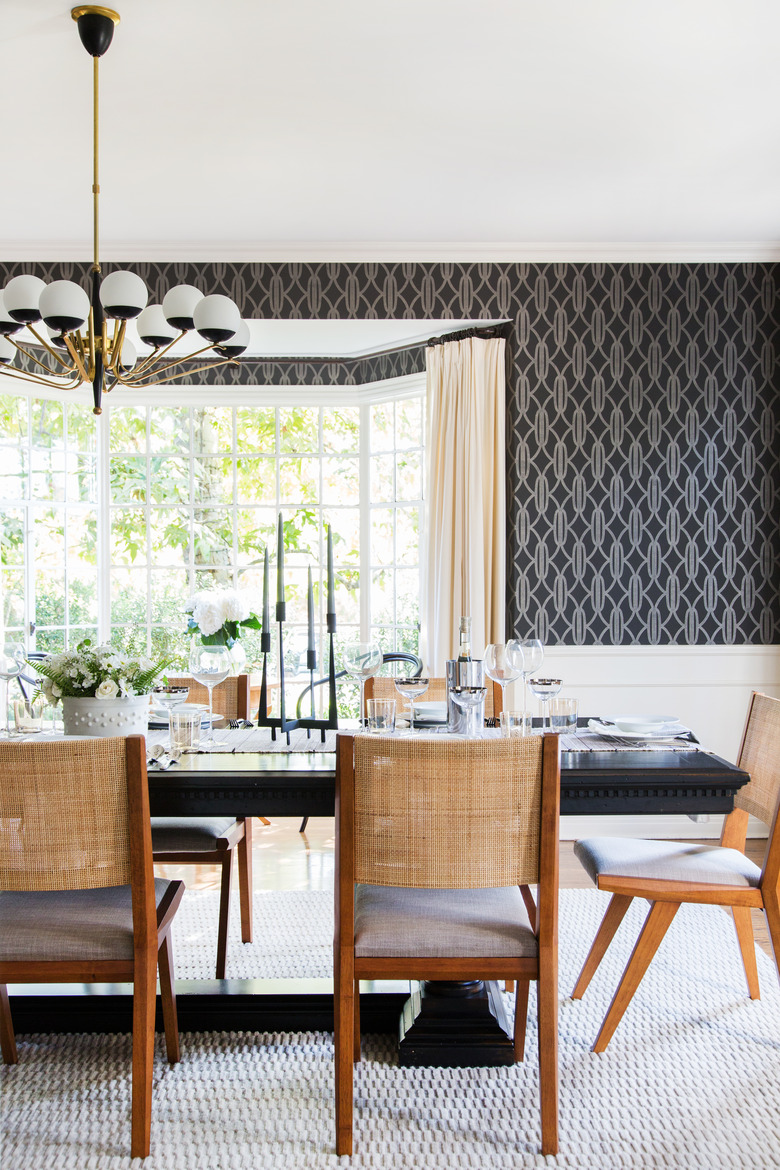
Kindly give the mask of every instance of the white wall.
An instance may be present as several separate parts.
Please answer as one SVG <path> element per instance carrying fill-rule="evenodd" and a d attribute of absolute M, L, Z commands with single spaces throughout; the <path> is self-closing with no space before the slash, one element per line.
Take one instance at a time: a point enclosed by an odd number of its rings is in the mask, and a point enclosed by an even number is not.
<path fill-rule="evenodd" d="M 635 712 L 673 715 L 692 728 L 704 748 L 732 762 L 736 759 L 750 695 L 753 689 L 780 698 L 780 646 L 674 646 L 620 647 L 594 646 L 545 648 L 545 659 L 537 675 L 564 679 L 561 694 L 578 698 L 580 715 L 604 715 Z M 619 817 L 563 818 L 561 836 L 567 838 L 603 833 L 663 837 L 718 837 L 723 818 L 711 815 L 708 822 L 697 824 L 684 816 L 623 818 Z M 754 821 L 749 835 L 765 835 L 765 830 Z M 515 683 L 515 703 L 520 694 Z"/>

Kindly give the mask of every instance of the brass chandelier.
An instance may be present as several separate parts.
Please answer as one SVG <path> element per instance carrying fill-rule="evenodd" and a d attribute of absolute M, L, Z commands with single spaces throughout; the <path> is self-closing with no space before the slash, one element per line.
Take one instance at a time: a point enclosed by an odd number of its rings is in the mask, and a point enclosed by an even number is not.
<path fill-rule="evenodd" d="M 193 285 L 180 285 L 169 290 L 160 304 L 148 304 L 148 291 L 142 279 L 132 271 L 118 270 L 102 277 L 98 245 L 98 62 L 110 45 L 120 15 L 108 8 L 84 5 L 71 10 L 82 44 L 93 59 L 93 262 L 91 268 L 91 296 L 76 282 L 61 279 L 48 284 L 34 275 L 16 275 L 5 285 L 0 300 L 0 374 L 53 388 L 73 389 L 91 383 L 95 414 L 101 414 L 102 394 L 117 386 L 145 388 L 234 362 L 249 346 L 249 330 L 233 300 L 221 294 L 205 295 Z M 173 356 L 171 349 L 193 331 L 206 343 L 184 356 Z M 137 320 L 138 337 L 152 352 L 141 356 L 126 333 L 128 320 Z M 25 346 L 14 336 L 26 327 L 34 341 Z M 206 353 L 218 359 L 193 368 L 193 361 Z"/>

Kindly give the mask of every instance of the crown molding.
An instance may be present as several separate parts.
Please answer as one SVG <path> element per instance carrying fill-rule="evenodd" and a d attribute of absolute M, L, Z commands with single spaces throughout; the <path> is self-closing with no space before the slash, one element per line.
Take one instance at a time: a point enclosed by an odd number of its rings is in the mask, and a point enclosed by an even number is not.
<path fill-rule="evenodd" d="M 130 263 L 334 263 L 602 263 L 735 263 L 780 261 L 780 241 L 576 242 L 547 243 L 413 242 L 357 242 L 253 244 L 238 245 L 218 242 L 190 241 L 172 245 L 140 245 L 128 242 L 103 245 L 101 250 L 103 261 Z M 52 242 L 25 243 L 15 240 L 0 242 L 0 262 L 82 262 L 87 266 L 90 247 Z"/>

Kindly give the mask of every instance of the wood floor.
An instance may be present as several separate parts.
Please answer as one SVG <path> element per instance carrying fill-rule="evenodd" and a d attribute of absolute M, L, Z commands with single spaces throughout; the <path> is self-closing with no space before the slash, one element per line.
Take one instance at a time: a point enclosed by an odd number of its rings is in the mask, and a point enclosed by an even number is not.
<path fill-rule="evenodd" d="M 299 834 L 300 820 L 296 818 L 274 818 L 267 827 L 255 819 L 253 833 L 254 882 L 257 889 L 286 890 L 320 890 L 333 888 L 334 858 L 334 821 L 330 818 L 311 818 L 305 834 Z M 183 867 L 167 865 L 156 867 L 160 876 L 181 877 L 191 887 L 201 889 L 219 889 L 220 872 L 216 866 Z M 560 885 L 564 888 L 588 888 L 591 883 L 573 853 L 573 841 L 562 841 L 560 851 Z M 763 913 L 755 909 L 752 913 L 756 941 L 770 957 L 772 953 Z M 762 864 L 766 840 L 756 839 L 747 842 L 747 855 L 758 864 Z M 696 844 L 706 843 L 699 839 Z"/>

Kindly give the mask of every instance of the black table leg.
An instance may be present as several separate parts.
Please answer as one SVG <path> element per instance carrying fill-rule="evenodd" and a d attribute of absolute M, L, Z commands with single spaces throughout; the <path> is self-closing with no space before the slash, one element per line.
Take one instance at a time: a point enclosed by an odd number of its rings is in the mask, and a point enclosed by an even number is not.
<path fill-rule="evenodd" d="M 495 1067 L 515 1064 L 514 1047 L 498 983 L 494 981 L 473 980 L 469 981 L 426 981 L 405 1003 L 400 1022 L 399 1061 L 402 1066 L 466 1067 Z"/>

